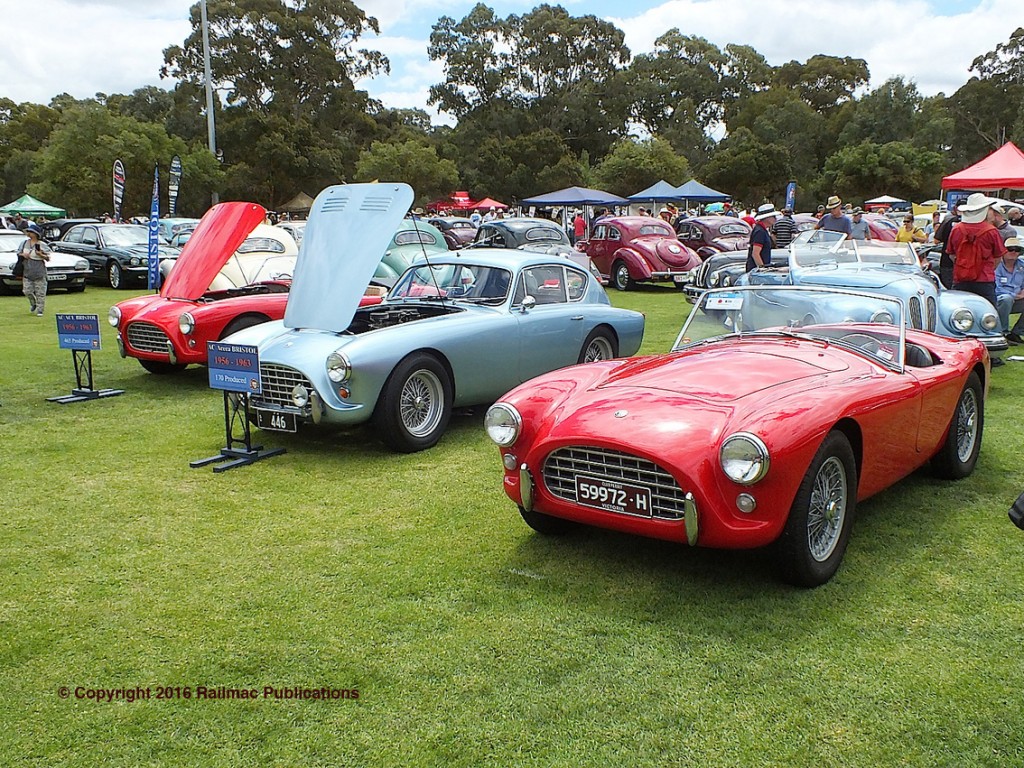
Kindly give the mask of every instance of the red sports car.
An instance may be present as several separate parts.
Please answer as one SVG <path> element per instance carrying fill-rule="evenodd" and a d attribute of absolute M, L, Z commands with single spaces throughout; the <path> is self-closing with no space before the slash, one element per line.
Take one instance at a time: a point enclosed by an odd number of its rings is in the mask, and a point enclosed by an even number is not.
<path fill-rule="evenodd" d="M 576 248 L 587 254 L 602 276 L 616 288 L 623 291 L 631 289 L 639 282 L 671 281 L 682 288 L 687 281 L 687 273 L 702 263 L 700 257 L 691 249 L 681 243 L 672 227 L 666 222 L 647 216 L 603 217 L 595 223 L 591 237 L 576 244 Z"/>
<path fill-rule="evenodd" d="M 955 340 L 908 328 L 902 302 L 886 296 L 827 288 L 762 286 L 708 291 L 698 301 L 670 354 L 566 368 L 534 379 L 509 392 L 490 408 L 484 421 L 489 435 L 501 448 L 505 490 L 530 526 L 543 533 L 559 533 L 578 523 L 708 547 L 749 548 L 774 545 L 783 577 L 800 586 L 818 586 L 833 577 L 845 552 L 857 501 L 883 490 L 930 461 L 934 472 L 942 478 L 957 479 L 973 472 L 981 445 L 990 358 L 976 339 Z"/>
<path fill-rule="evenodd" d="M 266 215 L 262 207 L 254 203 L 230 202 L 216 205 L 207 212 L 182 250 L 177 262 L 158 295 L 147 295 L 121 302 L 111 308 L 108 320 L 118 331 L 117 343 L 122 357 L 135 357 L 147 371 L 159 374 L 176 373 L 191 364 L 207 364 L 207 342 L 220 340 L 243 328 L 284 317 L 291 279 L 268 280 L 227 290 L 209 290 L 211 283 Z M 361 305 L 380 303 L 383 294 L 375 296 L 364 296 Z"/>

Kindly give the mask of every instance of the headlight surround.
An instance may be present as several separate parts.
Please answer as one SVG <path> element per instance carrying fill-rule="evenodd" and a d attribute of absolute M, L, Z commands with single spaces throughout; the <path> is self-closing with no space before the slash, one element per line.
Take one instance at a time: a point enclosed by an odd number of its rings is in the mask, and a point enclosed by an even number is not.
<path fill-rule="evenodd" d="M 717 287 L 719 283 L 721 276 L 719 272 L 713 272 L 708 278 L 707 282 L 710 287 Z"/>
<path fill-rule="evenodd" d="M 188 311 L 178 317 L 178 327 L 181 334 L 187 336 L 193 333 L 195 326 L 195 321 L 193 316 Z"/>
<path fill-rule="evenodd" d="M 327 356 L 325 365 L 328 377 L 333 383 L 340 383 L 346 381 L 350 378 L 352 371 L 351 363 L 343 351 L 339 349 Z"/>
<path fill-rule="evenodd" d="M 894 319 L 890 311 L 882 309 L 884 310 L 877 310 L 873 312 L 870 318 L 870 323 L 894 324 Z"/>
<path fill-rule="evenodd" d="M 84 259 L 80 259 L 75 262 L 74 267 L 75 271 L 87 271 L 90 269 L 88 261 Z"/>
<path fill-rule="evenodd" d="M 296 384 L 291 393 L 291 399 L 294 405 L 299 408 L 304 408 L 309 400 L 309 393 L 303 384 Z"/>
<path fill-rule="evenodd" d="M 522 419 L 519 413 L 511 404 L 497 403 L 490 407 L 486 413 L 484 423 L 486 433 L 491 440 L 498 445 L 504 447 L 510 446 L 518 439 L 522 426 Z"/>
<path fill-rule="evenodd" d="M 721 285 L 724 287 L 730 287 L 733 281 L 731 275 L 727 274 L 721 277 Z"/>
<path fill-rule="evenodd" d="M 973 313 L 968 308 L 959 308 L 952 313 L 951 318 L 951 324 L 954 328 L 962 333 L 966 333 L 973 327 L 974 321 Z"/>
<path fill-rule="evenodd" d="M 763 479 L 769 470 L 770 458 L 766 445 L 758 436 L 745 432 L 739 432 L 728 437 L 722 444 L 719 457 L 722 470 L 730 480 L 742 485 L 751 485 Z"/>
<path fill-rule="evenodd" d="M 999 328 L 999 321 L 997 316 L 992 313 L 986 313 L 981 320 L 982 327 L 987 331 L 995 331 L 998 326 Z"/>
<path fill-rule="evenodd" d="M 112 327 L 117 328 L 119 325 L 121 318 L 121 312 L 118 306 L 112 306 L 108 312 L 108 322 Z"/>
<path fill-rule="evenodd" d="M 130 266 L 140 266 L 142 262 L 139 257 L 131 257 L 129 261 Z"/>

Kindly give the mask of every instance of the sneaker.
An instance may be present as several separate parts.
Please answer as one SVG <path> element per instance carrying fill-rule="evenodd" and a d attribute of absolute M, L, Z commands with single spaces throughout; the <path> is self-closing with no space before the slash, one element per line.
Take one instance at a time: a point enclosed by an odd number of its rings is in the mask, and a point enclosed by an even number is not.
<path fill-rule="evenodd" d="M 991 368 L 999 367 L 1005 365 L 1005 363 L 1003 359 L 995 357 L 990 358 L 990 364 Z"/>
<path fill-rule="evenodd" d="M 1024 343 L 1024 339 L 1018 334 L 1014 332 L 1011 332 L 1005 335 L 1007 340 L 1011 345 L 1018 345 Z"/>

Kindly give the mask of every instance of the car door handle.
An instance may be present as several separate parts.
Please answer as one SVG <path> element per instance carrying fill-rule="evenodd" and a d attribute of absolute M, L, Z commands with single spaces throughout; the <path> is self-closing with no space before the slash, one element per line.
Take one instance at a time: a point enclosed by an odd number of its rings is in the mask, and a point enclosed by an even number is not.
<path fill-rule="evenodd" d="M 574 321 L 580 321 L 584 319 L 584 315 L 578 315 L 576 316 L 572 316 L 570 319 Z"/>

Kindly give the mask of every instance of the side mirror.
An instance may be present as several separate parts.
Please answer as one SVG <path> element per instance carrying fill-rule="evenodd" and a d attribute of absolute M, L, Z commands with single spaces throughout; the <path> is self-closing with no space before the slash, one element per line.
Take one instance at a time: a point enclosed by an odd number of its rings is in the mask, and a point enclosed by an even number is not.
<path fill-rule="evenodd" d="M 524 313 L 529 310 L 534 308 L 536 305 L 536 299 L 530 295 L 526 295 L 523 299 L 521 303 L 521 309 Z"/>

